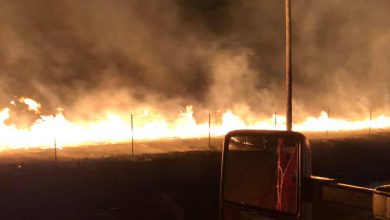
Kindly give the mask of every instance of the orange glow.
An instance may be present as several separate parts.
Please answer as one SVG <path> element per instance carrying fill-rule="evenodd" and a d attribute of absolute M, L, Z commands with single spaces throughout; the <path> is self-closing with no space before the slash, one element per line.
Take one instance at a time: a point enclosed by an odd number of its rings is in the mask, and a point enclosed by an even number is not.
<path fill-rule="evenodd" d="M 39 114 L 41 109 L 41 104 L 32 99 L 23 97 L 20 97 L 18 100 L 19 102 L 27 105 L 29 111 L 33 111 L 37 114 Z M 15 105 L 15 101 L 10 101 L 12 102 L 10 103 Z"/>
<path fill-rule="evenodd" d="M 88 121 L 70 121 L 62 114 L 63 110 L 59 108 L 57 114 L 51 115 L 41 115 L 29 129 L 19 129 L 13 124 L 6 124 L 5 122 L 10 116 L 10 108 L 5 108 L 0 111 L 0 151 L 12 149 L 36 147 L 41 148 L 50 148 L 54 146 L 54 139 L 58 147 L 88 145 L 110 143 L 129 142 L 132 136 L 137 140 L 146 140 L 166 138 L 186 138 L 207 137 L 209 133 L 209 121 L 198 122 L 194 117 L 194 111 L 192 106 L 187 106 L 185 110 L 177 114 L 177 118 L 173 121 L 169 121 L 162 116 L 149 110 L 145 110 L 140 114 L 134 114 L 133 129 L 132 128 L 130 118 L 130 113 L 124 115 L 108 113 L 98 120 Z M 350 121 L 342 119 L 332 118 L 328 118 L 326 112 L 321 112 L 319 117 L 308 117 L 303 121 L 293 125 L 293 130 L 300 131 L 336 131 L 359 130 L 371 128 L 376 129 L 390 128 L 390 116 L 382 115 L 372 119 L 364 119 L 357 121 Z M 238 129 L 254 129 L 285 130 L 285 117 L 280 115 L 276 115 L 277 124 L 275 126 L 275 115 L 250 123 L 248 123 L 239 116 L 228 109 L 217 117 L 212 115 L 212 121 L 210 131 L 212 136 L 220 136 L 225 135 L 228 131 Z M 41 105 L 37 102 L 29 98 L 21 97 L 18 101 L 27 105 L 29 110 L 33 111 L 38 114 L 41 109 Z"/>

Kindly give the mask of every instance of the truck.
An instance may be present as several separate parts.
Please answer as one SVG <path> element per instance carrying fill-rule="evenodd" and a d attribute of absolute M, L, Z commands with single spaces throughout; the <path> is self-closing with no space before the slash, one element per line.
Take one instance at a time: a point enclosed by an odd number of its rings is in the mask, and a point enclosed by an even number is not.
<path fill-rule="evenodd" d="M 225 137 L 222 154 L 222 160 L 220 186 L 219 216 L 220 220 L 275 220 L 279 219 L 294 220 L 329 219 L 390 219 L 390 185 L 386 185 L 373 189 L 340 183 L 333 179 L 323 177 L 313 176 L 311 166 L 311 150 L 309 141 L 303 134 L 291 131 L 245 130 L 230 131 Z"/>

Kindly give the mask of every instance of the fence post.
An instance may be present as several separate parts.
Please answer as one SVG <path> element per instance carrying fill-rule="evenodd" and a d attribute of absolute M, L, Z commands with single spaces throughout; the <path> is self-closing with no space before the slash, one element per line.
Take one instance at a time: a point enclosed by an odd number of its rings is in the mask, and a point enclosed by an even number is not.
<path fill-rule="evenodd" d="M 372 127 L 371 128 L 372 124 L 372 108 L 370 108 L 369 123 L 369 135 L 371 135 L 371 131 Z"/>
<path fill-rule="evenodd" d="M 211 149 L 211 115 L 209 112 L 209 137 L 208 141 L 209 149 Z"/>
<path fill-rule="evenodd" d="M 54 134 L 53 138 L 54 152 L 54 161 L 57 161 L 57 144 L 56 135 L 56 131 L 55 120 L 56 114 L 51 115 L 53 116 L 53 120 L 54 124 L 53 125 L 54 129 L 53 127 Z"/>
<path fill-rule="evenodd" d="M 56 135 L 54 135 L 54 160 L 57 161 L 57 146 Z"/>
<path fill-rule="evenodd" d="M 277 114 L 278 113 L 274 112 L 274 122 L 276 128 L 277 126 Z"/>
<path fill-rule="evenodd" d="M 133 118 L 133 114 L 131 114 L 131 135 L 132 133 L 131 140 L 132 154 L 132 156 L 134 156 L 134 133 Z"/>
<path fill-rule="evenodd" d="M 328 118 L 327 130 L 326 135 L 330 134 L 329 133 L 329 127 L 330 113 L 329 107 L 327 107 L 327 120 Z"/>

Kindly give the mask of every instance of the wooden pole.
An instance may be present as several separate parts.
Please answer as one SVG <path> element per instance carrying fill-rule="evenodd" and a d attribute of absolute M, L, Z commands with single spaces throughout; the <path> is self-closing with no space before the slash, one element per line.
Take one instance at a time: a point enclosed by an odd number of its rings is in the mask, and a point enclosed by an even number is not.
<path fill-rule="evenodd" d="M 292 62 L 291 31 L 291 1 L 289 0 L 285 0 L 285 53 L 286 65 L 285 69 L 286 79 L 287 104 L 286 115 L 286 125 L 287 131 L 291 131 L 292 129 Z"/>
<path fill-rule="evenodd" d="M 133 114 L 131 114 L 131 133 L 132 135 L 131 140 L 132 152 L 132 156 L 134 156 L 134 133 L 133 118 Z"/>
<path fill-rule="evenodd" d="M 209 112 L 209 137 L 208 141 L 209 149 L 211 149 L 211 115 Z"/>

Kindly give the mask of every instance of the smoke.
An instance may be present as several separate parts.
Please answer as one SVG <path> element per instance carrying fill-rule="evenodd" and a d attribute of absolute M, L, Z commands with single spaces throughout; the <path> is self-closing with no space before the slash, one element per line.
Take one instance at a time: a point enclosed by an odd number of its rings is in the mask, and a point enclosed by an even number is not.
<path fill-rule="evenodd" d="M 387 21 L 389 17 L 390 1 L 385 0 L 365 1 L 361 0 L 355 1 L 301 1 L 295 5 L 296 13 L 294 13 L 295 19 L 296 46 L 295 54 L 296 90 L 296 100 L 306 112 L 312 113 L 321 106 L 333 109 L 334 114 L 347 118 L 368 117 L 371 107 L 377 112 L 389 112 L 390 79 L 388 58 L 390 54 L 390 25 Z"/>
<path fill-rule="evenodd" d="M 30 1 L 18 0 L 9 1 L 1 0 L 0 5 L 0 104 L 5 105 L 15 96 L 29 96 L 41 102 L 50 112 L 61 106 L 70 117 L 92 117 L 107 111 L 131 112 L 146 108 L 161 112 L 168 117 L 173 117 L 189 103 L 201 114 L 211 111 L 230 109 L 239 114 L 269 116 L 276 112 L 284 112 L 284 14 L 283 1 L 249 0 L 111 0 L 90 0 L 80 1 L 70 0 L 58 2 L 47 0 Z M 333 116 L 352 118 L 366 116 L 371 107 L 378 112 L 388 112 L 390 98 L 389 73 L 390 41 L 389 16 L 390 2 L 386 0 L 365 1 L 361 0 L 303 1 L 293 1 L 294 65 L 294 98 L 295 118 L 299 120 L 309 115 L 317 115 L 322 109 L 330 108 Z"/>

